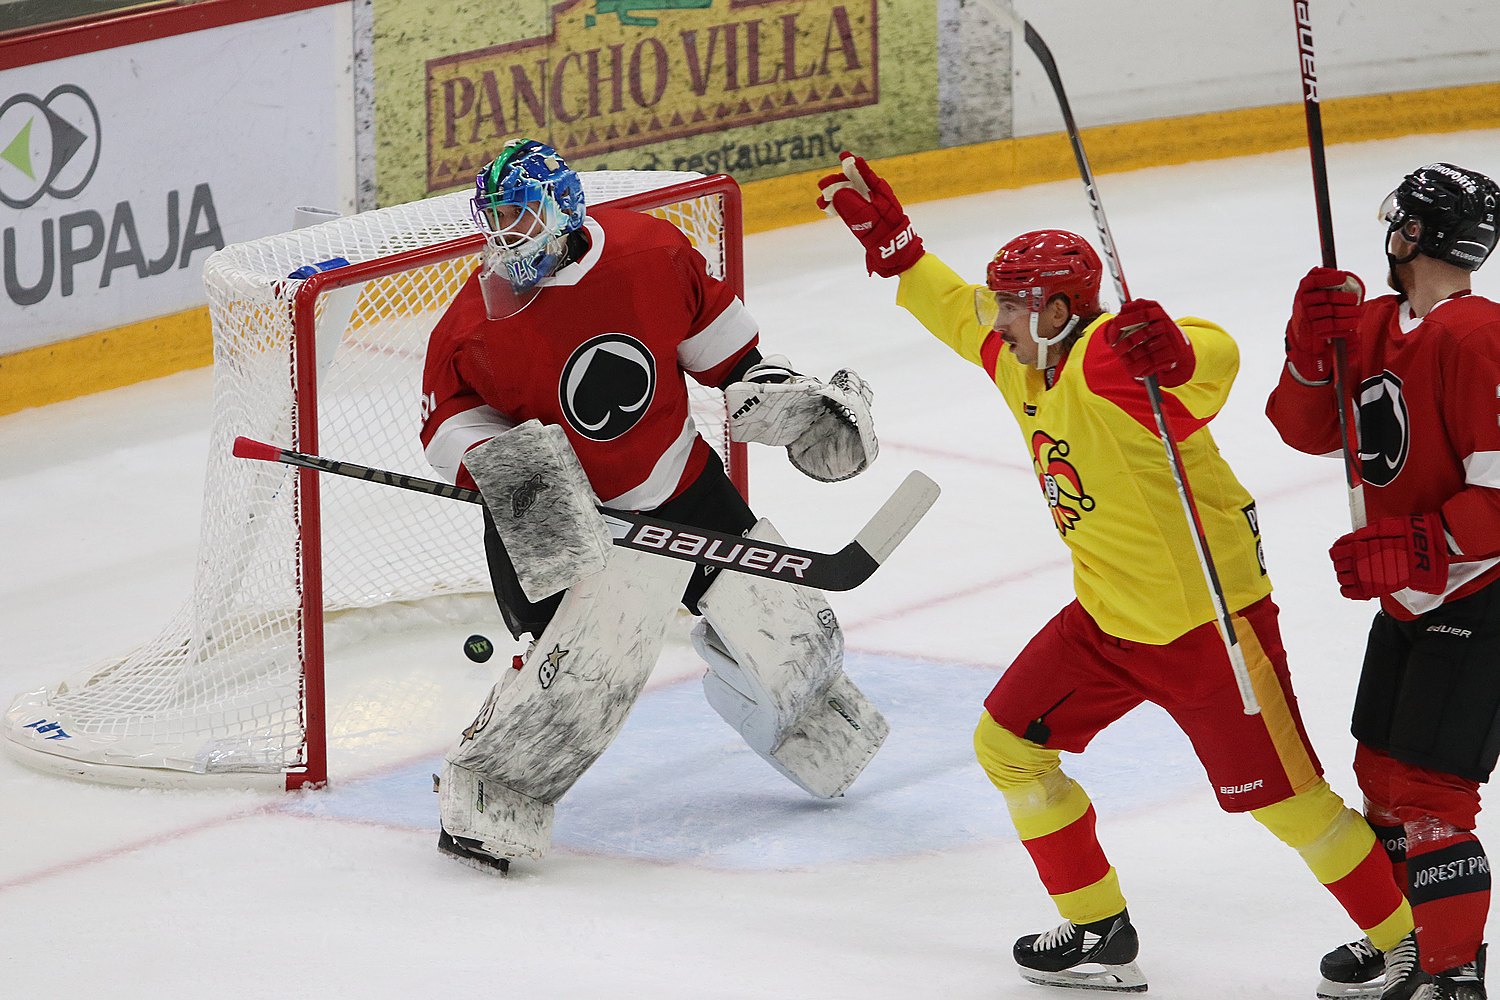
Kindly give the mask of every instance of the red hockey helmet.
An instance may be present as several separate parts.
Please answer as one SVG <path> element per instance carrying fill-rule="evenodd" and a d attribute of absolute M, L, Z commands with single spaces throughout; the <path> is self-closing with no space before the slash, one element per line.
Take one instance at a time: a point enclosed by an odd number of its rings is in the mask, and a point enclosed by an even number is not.
<path fill-rule="evenodd" d="M 1001 247 L 987 268 L 987 287 L 996 292 L 1014 294 L 1033 301 L 1037 310 L 1056 295 L 1066 295 L 1072 316 L 1088 319 L 1102 312 L 1099 298 L 1102 275 L 1102 265 L 1099 257 L 1087 241 L 1076 234 L 1058 230 L 1040 230 L 1022 234 Z"/>

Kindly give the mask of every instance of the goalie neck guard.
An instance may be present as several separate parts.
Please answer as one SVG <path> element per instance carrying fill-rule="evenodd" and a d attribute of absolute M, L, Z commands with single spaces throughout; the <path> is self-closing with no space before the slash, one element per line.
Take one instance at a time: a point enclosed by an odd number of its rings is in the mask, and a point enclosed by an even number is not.
<path fill-rule="evenodd" d="M 1102 274 L 1101 260 L 1086 240 L 1074 233 L 1058 230 L 1040 230 L 1022 234 L 1001 247 L 988 266 L 986 286 L 990 292 L 1019 299 L 1031 312 L 1031 337 L 1039 346 L 1036 367 L 1043 370 L 1055 363 L 1051 348 L 1064 342 L 1084 324 L 1103 312 L 1099 299 Z M 1048 303 L 1057 296 L 1064 296 L 1069 306 L 1070 318 L 1054 336 L 1043 337 L 1038 330 L 1038 316 Z"/>
<path fill-rule="evenodd" d="M 585 201 L 581 180 L 552 147 L 534 140 L 518 139 L 507 143 L 501 154 L 478 171 L 471 209 L 476 225 L 487 239 L 479 280 L 490 319 L 502 319 L 521 311 L 538 292 L 540 283 L 564 263 L 568 235 L 582 228 L 585 215 Z"/>
<path fill-rule="evenodd" d="M 1446 163 L 1427 164 L 1408 174 L 1382 204 L 1379 217 L 1388 224 L 1388 236 L 1399 231 L 1404 239 L 1416 246 L 1406 257 L 1397 258 L 1387 250 L 1392 266 L 1410 261 L 1417 254 L 1428 256 L 1470 271 L 1476 271 L 1494 250 L 1497 242 L 1497 215 L 1500 211 L 1500 188 L 1487 176 Z"/>

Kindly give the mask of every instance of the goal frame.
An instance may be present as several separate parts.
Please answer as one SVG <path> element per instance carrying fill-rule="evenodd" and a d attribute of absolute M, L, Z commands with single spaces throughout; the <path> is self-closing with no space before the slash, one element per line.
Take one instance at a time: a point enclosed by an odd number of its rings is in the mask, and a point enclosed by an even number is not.
<path fill-rule="evenodd" d="M 296 560 L 302 597 L 302 696 L 305 757 L 303 769 L 286 771 L 287 790 L 326 785 L 328 778 L 320 485 L 318 471 L 304 468 L 297 470 L 299 517 L 302 535 Z M 316 333 L 316 306 L 318 298 L 328 291 L 480 252 L 486 239 L 479 233 L 357 264 L 319 272 L 306 279 L 293 298 L 293 325 L 298 381 L 295 397 L 299 414 L 312 414 L 312 419 L 298 418 L 293 449 L 318 455 Z M 728 176 L 720 174 L 602 202 L 612 208 L 642 211 L 696 198 L 718 196 L 723 199 L 724 279 L 740 298 L 744 299 L 742 200 L 738 183 Z M 743 444 L 728 443 L 728 470 L 736 488 L 749 499 Z"/>

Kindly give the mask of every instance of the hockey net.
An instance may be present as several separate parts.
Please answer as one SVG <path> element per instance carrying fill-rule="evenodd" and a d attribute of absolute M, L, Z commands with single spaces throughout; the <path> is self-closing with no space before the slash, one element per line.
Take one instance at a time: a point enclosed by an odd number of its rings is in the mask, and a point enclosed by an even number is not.
<path fill-rule="evenodd" d="M 482 241 L 470 217 L 468 194 L 460 193 L 365 213 L 225 248 L 204 266 L 214 340 L 213 416 L 193 596 L 155 638 L 127 655 L 15 700 L 3 723 L 7 749 L 33 766 L 109 783 L 301 787 L 327 779 L 323 692 L 325 614 L 489 589 L 479 510 L 472 505 L 231 456 L 232 440 L 241 435 L 301 451 L 431 479 L 419 441 L 420 385 L 427 336 L 476 264 Z M 717 275 L 743 294 L 739 192 L 732 178 L 659 171 L 583 172 L 588 205 L 611 202 L 668 219 L 686 233 Z M 743 447 L 727 448 L 722 395 L 690 383 L 699 430 L 725 456 L 735 483 L 745 490 Z M 299 267 L 338 258 L 350 262 L 302 281 L 287 279 Z"/>

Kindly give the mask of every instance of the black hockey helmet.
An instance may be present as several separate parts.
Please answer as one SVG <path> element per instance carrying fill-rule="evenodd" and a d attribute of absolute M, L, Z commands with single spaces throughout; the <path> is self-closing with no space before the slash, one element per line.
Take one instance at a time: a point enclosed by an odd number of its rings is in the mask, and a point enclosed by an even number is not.
<path fill-rule="evenodd" d="M 1497 245 L 1497 222 L 1500 218 L 1500 188 L 1487 176 L 1446 163 L 1439 162 L 1426 165 L 1407 175 L 1381 206 L 1381 217 L 1389 223 L 1388 234 L 1400 230 L 1406 239 L 1417 244 L 1414 253 L 1402 259 L 1392 258 L 1392 263 L 1402 263 L 1419 253 L 1474 272 L 1481 266 Z"/>

